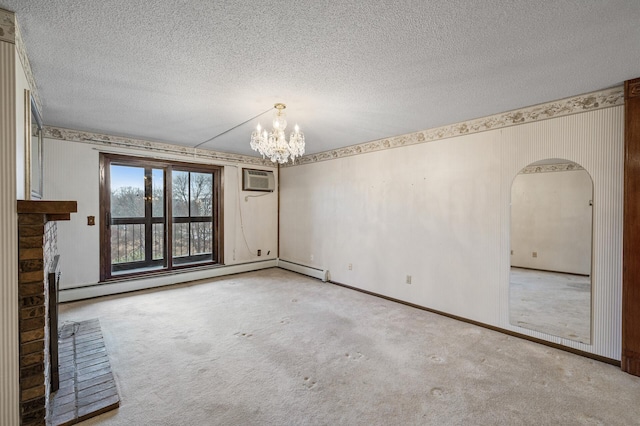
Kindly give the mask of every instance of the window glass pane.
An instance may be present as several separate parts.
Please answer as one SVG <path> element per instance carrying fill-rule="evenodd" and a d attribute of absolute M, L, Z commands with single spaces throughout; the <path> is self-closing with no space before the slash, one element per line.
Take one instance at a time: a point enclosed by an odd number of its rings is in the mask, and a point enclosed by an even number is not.
<path fill-rule="evenodd" d="M 201 173 L 191 172 L 190 183 L 191 181 L 191 192 L 190 196 L 191 208 L 191 216 L 195 217 L 208 216 L 212 216 L 212 185 L 213 183 L 212 174 L 208 173 Z"/>
<path fill-rule="evenodd" d="M 116 264 L 143 261 L 145 258 L 145 228 L 143 224 L 124 224 L 120 225 L 111 225 L 111 256 L 112 264 Z"/>
<path fill-rule="evenodd" d="M 196 255 L 201 254 L 212 253 L 212 222 L 193 222 L 191 225 L 191 255 Z"/>
<path fill-rule="evenodd" d="M 160 169 L 152 169 L 152 207 L 153 217 L 164 217 L 164 170 Z"/>
<path fill-rule="evenodd" d="M 172 171 L 172 209 L 174 217 L 189 217 L 189 172 L 179 171 Z"/>
<path fill-rule="evenodd" d="M 189 223 L 173 223 L 173 257 L 189 256 Z"/>
<path fill-rule="evenodd" d="M 144 202 L 145 200 L 144 181 L 144 167 L 135 167 L 115 165 L 110 165 L 111 191 L 111 214 L 112 218 L 130 217 L 145 217 L 145 212 Z"/>
<path fill-rule="evenodd" d="M 153 250 L 153 260 L 159 260 L 164 258 L 164 223 L 154 223 L 152 228 L 153 236 L 152 234 Z"/>

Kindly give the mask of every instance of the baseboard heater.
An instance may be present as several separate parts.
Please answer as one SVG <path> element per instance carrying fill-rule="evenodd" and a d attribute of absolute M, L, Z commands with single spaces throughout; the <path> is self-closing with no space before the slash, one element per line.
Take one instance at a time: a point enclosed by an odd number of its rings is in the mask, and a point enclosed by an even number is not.
<path fill-rule="evenodd" d="M 122 293 L 153 288 L 218 277 L 270 268 L 277 267 L 277 259 L 271 259 L 269 260 L 231 265 L 218 266 L 213 268 L 205 268 L 199 269 L 174 271 L 170 273 L 142 278 L 133 278 L 90 285 L 60 290 L 59 302 L 66 302 Z"/>
<path fill-rule="evenodd" d="M 321 269 L 304 265 L 283 260 L 279 259 L 278 262 L 278 267 L 284 269 L 299 273 L 313 277 L 321 280 L 324 282 L 328 282 L 328 273 L 329 271 L 325 269 Z"/>

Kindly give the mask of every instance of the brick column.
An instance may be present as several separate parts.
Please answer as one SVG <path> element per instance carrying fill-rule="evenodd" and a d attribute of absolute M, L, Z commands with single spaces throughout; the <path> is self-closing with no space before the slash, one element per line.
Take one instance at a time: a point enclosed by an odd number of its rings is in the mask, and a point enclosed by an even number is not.
<path fill-rule="evenodd" d="M 54 220 L 69 220 L 71 211 L 77 211 L 76 202 L 23 201 L 18 201 L 18 236 L 19 258 L 18 262 L 19 344 L 19 359 L 20 409 L 21 425 L 27 426 L 46 425 L 50 385 L 49 337 L 48 286 L 45 278 L 50 267 L 55 253 L 57 226 Z"/>
<path fill-rule="evenodd" d="M 19 352 L 20 374 L 20 406 L 22 425 L 29 425 L 43 424 L 46 416 L 46 403 L 48 395 L 48 357 L 49 337 L 47 332 L 48 302 L 47 286 L 45 280 L 44 238 L 46 218 L 46 214 L 21 214 L 18 220 L 19 248 L 19 329 L 20 341 Z"/>

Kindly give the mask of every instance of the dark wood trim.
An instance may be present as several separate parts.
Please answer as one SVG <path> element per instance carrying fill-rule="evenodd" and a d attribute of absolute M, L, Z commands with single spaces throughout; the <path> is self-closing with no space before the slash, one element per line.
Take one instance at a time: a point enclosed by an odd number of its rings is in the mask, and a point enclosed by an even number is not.
<path fill-rule="evenodd" d="M 172 174 L 164 172 L 164 181 L 165 189 L 164 193 L 165 211 L 165 251 L 164 255 L 165 263 L 165 268 L 169 270 L 173 267 L 172 259 L 173 247 L 173 238 L 171 238 L 173 230 L 173 224 L 171 218 L 173 217 L 172 202 L 173 197 L 172 186 Z"/>
<path fill-rule="evenodd" d="M 213 190 L 214 202 L 214 251 L 215 249 L 214 258 L 218 264 L 224 264 L 224 195 L 224 167 L 221 167 L 215 175 L 214 173 L 214 186 Z"/>
<path fill-rule="evenodd" d="M 60 214 L 65 215 L 77 212 L 77 201 L 52 201 L 30 200 L 17 200 L 17 212 L 23 214 L 28 214 L 32 213 L 37 214 L 42 214 L 53 215 Z"/>
<path fill-rule="evenodd" d="M 100 153 L 100 216 L 102 220 L 100 228 L 100 282 L 107 282 L 125 277 L 144 276 L 158 271 L 132 271 L 126 274 L 119 273 L 112 277 L 111 256 L 109 248 L 111 239 L 111 224 L 119 221 L 127 223 L 133 222 L 145 225 L 146 249 L 145 263 L 141 267 L 158 265 L 150 256 L 152 245 L 148 242 L 152 237 L 151 229 L 154 223 L 164 223 L 164 259 L 163 271 L 210 265 L 223 262 L 223 229 L 222 166 L 155 159 L 117 154 Z M 176 218 L 175 223 L 212 222 L 212 258 L 210 262 L 190 263 L 186 264 L 174 263 L 172 255 L 172 234 L 174 219 L 172 213 L 172 192 L 171 187 L 173 171 L 179 171 L 211 174 L 213 178 L 213 207 L 212 216 L 204 217 L 194 216 Z M 165 214 L 161 221 L 156 218 L 152 217 L 152 206 L 150 201 L 152 194 L 151 179 L 145 179 L 145 197 L 149 197 L 145 202 L 145 218 L 119 218 L 111 221 L 110 214 L 110 168 L 111 164 L 144 168 L 147 178 L 151 169 L 160 169 L 164 171 L 164 192 Z M 199 256 L 193 256 L 195 261 Z"/>
<path fill-rule="evenodd" d="M 50 221 L 69 221 L 71 217 L 70 213 L 62 214 L 47 214 L 47 220 Z"/>
<path fill-rule="evenodd" d="M 107 247 L 107 242 L 110 241 L 110 196 L 110 180 L 108 162 L 105 153 L 100 153 L 99 160 L 99 193 L 100 229 L 99 233 L 100 255 L 99 277 L 101 282 L 106 280 L 110 273 L 111 255 L 110 250 L 105 250 L 102 248 Z"/>
<path fill-rule="evenodd" d="M 640 376 L 640 78 L 625 81 L 625 144 L 624 167 L 624 200 L 623 239 L 623 283 L 622 306 L 622 359 L 621 366 L 622 370 L 634 375 Z"/>
<path fill-rule="evenodd" d="M 462 317 L 422 306 L 373 292 L 333 281 L 328 281 L 329 283 L 370 295 L 418 309 L 447 317 L 456 320 L 519 338 L 582 356 L 619 367 L 621 363 L 616 360 L 565 346 L 519 333 Z"/>

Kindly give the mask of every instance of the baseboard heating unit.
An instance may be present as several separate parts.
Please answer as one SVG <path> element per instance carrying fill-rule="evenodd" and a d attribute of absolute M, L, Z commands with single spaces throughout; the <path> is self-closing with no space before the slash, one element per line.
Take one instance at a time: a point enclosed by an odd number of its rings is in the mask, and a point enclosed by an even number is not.
<path fill-rule="evenodd" d="M 324 282 L 328 282 L 328 275 L 329 271 L 325 269 L 321 269 L 287 261 L 279 259 L 278 262 L 278 267 L 283 269 L 288 270 L 310 276 L 321 280 Z"/>

